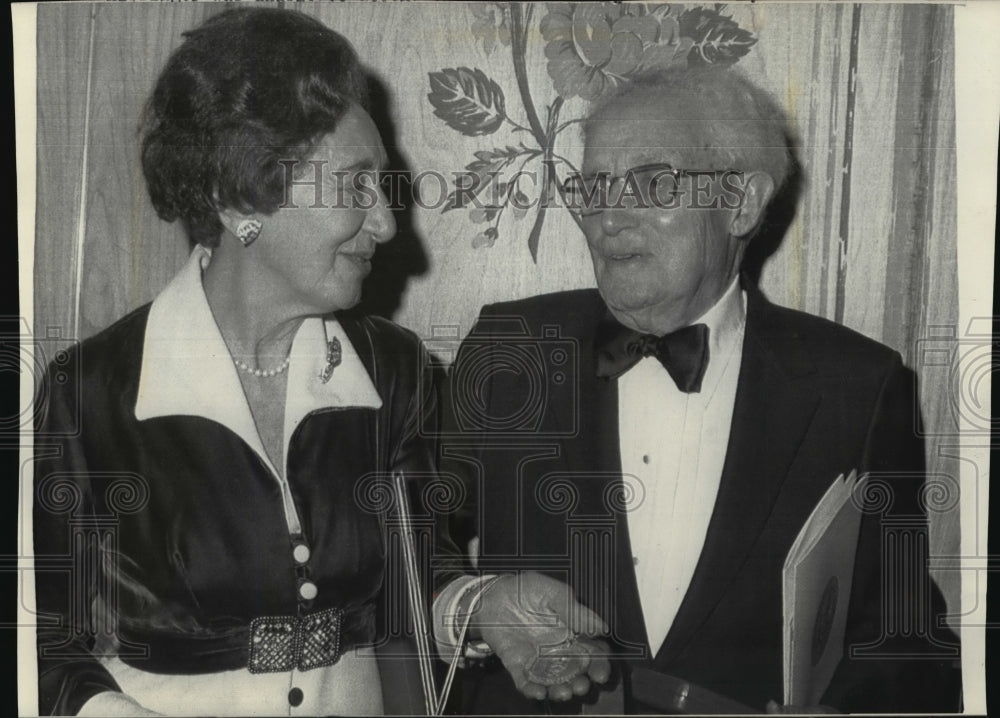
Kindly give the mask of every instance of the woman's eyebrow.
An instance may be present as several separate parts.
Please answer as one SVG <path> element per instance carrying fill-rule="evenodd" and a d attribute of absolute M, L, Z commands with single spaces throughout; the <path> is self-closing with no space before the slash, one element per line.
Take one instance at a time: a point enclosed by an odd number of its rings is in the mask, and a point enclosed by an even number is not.
<path fill-rule="evenodd" d="M 360 170 L 375 169 L 375 163 L 371 158 L 362 158 L 344 167 L 340 168 L 343 171 L 351 172 Z"/>
<path fill-rule="evenodd" d="M 378 171 L 382 169 L 385 163 L 381 162 L 377 159 L 372 157 L 366 157 L 355 161 L 349 165 L 338 169 L 338 171 L 347 172 L 352 172 L 368 170 Z"/>

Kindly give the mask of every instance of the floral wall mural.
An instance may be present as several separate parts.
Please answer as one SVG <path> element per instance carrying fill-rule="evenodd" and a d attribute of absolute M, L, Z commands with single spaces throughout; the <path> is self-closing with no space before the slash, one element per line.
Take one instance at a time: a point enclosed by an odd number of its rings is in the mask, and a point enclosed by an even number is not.
<path fill-rule="evenodd" d="M 920 375 L 931 471 L 953 476 L 957 460 L 945 455 L 953 408 L 939 368 L 920 364 L 920 341 L 943 327 L 961 336 L 957 321 L 953 7 L 929 4 L 760 3 L 698 4 L 569 3 L 286 3 L 287 11 L 308 13 L 347 36 L 385 89 L 378 123 L 395 166 L 448 179 L 440 194 L 457 206 L 410 206 L 397 212 L 398 235 L 379 249 L 365 294 L 373 309 L 414 330 L 442 360 L 470 328 L 483 304 L 595 284 L 586 244 L 559 190 L 582 157 L 580 119 L 609 89 L 648 70 L 681 63 L 735 65 L 780 100 L 797 131 L 806 186 L 783 241 L 762 269 L 760 286 L 773 301 L 839 321 L 900 351 Z M 139 167 L 136 127 L 143 100 L 181 34 L 223 7 L 214 3 L 45 3 L 38 5 L 38 48 L 37 175 L 34 310 L 35 334 L 85 338 L 154 297 L 186 259 L 188 248 L 179 227 L 159 222 L 147 198 Z M 958 555 L 958 510 L 931 516 L 933 553 Z M 943 571 L 940 579 L 952 606 L 957 607 L 958 571 Z M 474 197 L 460 191 L 478 179 Z"/>
<path fill-rule="evenodd" d="M 725 3 L 695 7 L 610 3 L 551 3 L 544 6 L 516 2 L 469 4 L 472 33 L 489 56 L 500 47 L 509 51 L 525 126 L 510 118 L 504 88 L 483 70 L 466 67 L 448 68 L 429 74 L 430 92 L 427 97 L 437 117 L 459 133 L 471 137 L 492 135 L 505 123 L 528 138 L 517 144 L 475 151 L 475 159 L 464 166 L 468 174 L 449 196 L 444 211 L 466 209 L 472 223 L 485 226 L 470 240 L 473 248 L 492 247 L 501 235 L 501 221 L 508 209 L 517 223 L 532 213 L 535 217 L 525 240 L 532 259 L 536 263 L 545 216 L 554 199 L 562 196 L 565 174 L 578 172 L 572 161 L 556 150 L 559 134 L 582 118 L 561 116 L 566 101 L 576 97 L 588 102 L 598 102 L 606 93 L 640 75 L 676 65 L 732 65 L 749 52 L 758 39 L 725 13 Z M 547 60 L 546 69 L 557 97 L 543 108 L 536 105 L 526 68 L 526 42 L 533 23 L 537 21 Z M 522 184 L 527 168 L 536 170 L 530 177 L 542 177 L 530 189 L 534 196 L 527 195 Z"/>

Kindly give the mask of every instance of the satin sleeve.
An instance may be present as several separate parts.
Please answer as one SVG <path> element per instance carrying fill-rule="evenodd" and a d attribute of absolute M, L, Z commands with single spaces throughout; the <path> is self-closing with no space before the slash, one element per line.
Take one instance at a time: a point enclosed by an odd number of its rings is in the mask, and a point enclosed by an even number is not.
<path fill-rule="evenodd" d="M 428 517 L 432 525 L 433 549 L 430 564 L 429 584 L 431 597 L 456 578 L 463 575 L 466 564 L 464 554 L 453 540 L 450 529 L 452 516 L 462 507 L 465 487 L 452 475 L 440 472 L 437 460 L 440 430 L 439 388 L 444 375 L 434 365 L 423 346 L 418 343 L 416 350 L 419 369 L 415 386 L 396 426 L 389 464 L 391 472 L 400 471 L 411 478 L 411 500 L 416 514 Z"/>
<path fill-rule="evenodd" d="M 89 698 L 104 691 L 121 691 L 114 679 L 93 654 L 96 634 L 92 607 L 97 596 L 100 567 L 100 530 L 93 520 L 104 497 L 96 497 L 86 457 L 84 431 L 100 430 L 85 415 L 78 351 L 70 351 L 65 361 L 49 366 L 36 398 L 34 423 L 33 536 L 36 592 L 39 712 L 43 715 L 75 715 Z"/>

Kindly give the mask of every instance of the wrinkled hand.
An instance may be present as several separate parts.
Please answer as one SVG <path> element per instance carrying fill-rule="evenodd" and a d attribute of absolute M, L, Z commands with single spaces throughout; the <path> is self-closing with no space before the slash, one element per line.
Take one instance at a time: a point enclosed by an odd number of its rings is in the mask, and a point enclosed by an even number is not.
<path fill-rule="evenodd" d="M 532 699 L 564 701 L 587 693 L 592 683 L 604 684 L 611 677 L 608 646 L 592 637 L 608 633 L 608 627 L 599 616 L 575 600 L 570 589 L 566 584 L 536 572 L 524 572 L 499 578 L 482 597 L 471 623 L 501 660 L 521 693 Z M 575 638 L 572 648 L 574 654 L 584 654 L 573 661 L 575 674 L 571 679 L 547 686 L 529 672 L 535 660 L 549 649 Z"/>

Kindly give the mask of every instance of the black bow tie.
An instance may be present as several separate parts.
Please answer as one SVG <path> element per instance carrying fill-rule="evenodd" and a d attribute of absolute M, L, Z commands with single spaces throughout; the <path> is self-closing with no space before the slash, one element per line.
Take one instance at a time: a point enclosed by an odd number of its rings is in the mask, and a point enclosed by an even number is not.
<path fill-rule="evenodd" d="M 617 378 L 637 363 L 642 357 L 655 356 L 668 372 L 680 390 L 686 393 L 699 392 L 709 357 L 709 328 L 703 324 L 692 325 L 659 337 L 634 331 L 609 318 L 599 331 L 597 346 L 597 374 L 602 377 Z"/>

